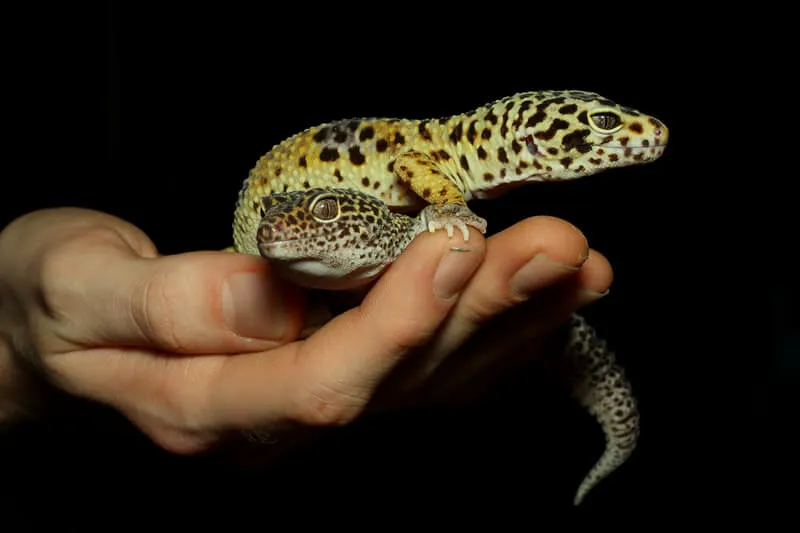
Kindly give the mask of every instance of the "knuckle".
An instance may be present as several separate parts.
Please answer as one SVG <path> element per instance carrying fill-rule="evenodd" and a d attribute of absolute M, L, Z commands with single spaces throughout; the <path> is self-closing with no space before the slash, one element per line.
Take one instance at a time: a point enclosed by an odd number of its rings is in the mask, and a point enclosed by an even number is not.
<path fill-rule="evenodd" d="M 38 281 L 36 285 L 38 292 L 36 296 L 49 315 L 70 316 L 76 307 L 83 304 L 86 299 L 85 290 L 81 290 L 81 285 L 73 281 L 86 273 L 106 268 L 107 256 L 91 253 L 95 249 L 93 245 L 99 242 L 113 242 L 117 235 L 115 231 L 106 227 L 98 226 L 87 228 L 81 232 L 70 233 L 45 248 L 34 267 Z"/>
<path fill-rule="evenodd" d="M 356 395 L 346 393 L 324 385 L 319 385 L 304 396 L 297 406 L 294 418 L 302 425 L 327 427 L 348 425 L 361 415 L 366 404 L 366 400 Z"/>
<path fill-rule="evenodd" d="M 169 270 L 163 269 L 157 271 L 143 282 L 141 287 L 137 292 L 137 296 L 131 299 L 131 313 L 140 330 L 157 344 L 164 347 L 170 351 L 178 353 L 187 353 L 190 349 L 190 342 L 189 333 L 185 328 L 185 323 L 178 319 L 185 303 L 189 299 L 183 281 L 188 273 L 181 267 Z"/>
<path fill-rule="evenodd" d="M 199 434 L 173 429 L 161 429 L 150 432 L 150 438 L 161 448 L 171 453 L 178 455 L 195 455 L 203 453 L 213 448 L 217 438 L 209 435 Z"/>

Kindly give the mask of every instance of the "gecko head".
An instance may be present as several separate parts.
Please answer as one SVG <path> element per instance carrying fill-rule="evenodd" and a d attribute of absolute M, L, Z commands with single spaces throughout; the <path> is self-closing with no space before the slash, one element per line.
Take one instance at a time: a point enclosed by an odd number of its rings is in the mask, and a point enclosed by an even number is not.
<path fill-rule="evenodd" d="M 283 277 L 309 288 L 336 290 L 350 289 L 369 282 L 377 276 L 387 264 L 382 229 L 391 215 L 389 209 L 383 202 L 355 190 L 327 188 L 315 188 L 307 190 L 277 193 L 262 199 L 261 218 L 256 238 L 259 251 Z"/>
<path fill-rule="evenodd" d="M 612 168 L 651 162 L 662 156 L 668 141 L 669 130 L 659 119 L 631 108 L 620 105 L 595 93 L 580 91 L 554 91 L 532 94 L 523 100 L 517 121 L 519 125 L 509 154 L 517 154 L 511 164 L 515 168 L 507 170 L 508 181 L 551 180 L 573 179 L 603 171 Z"/>

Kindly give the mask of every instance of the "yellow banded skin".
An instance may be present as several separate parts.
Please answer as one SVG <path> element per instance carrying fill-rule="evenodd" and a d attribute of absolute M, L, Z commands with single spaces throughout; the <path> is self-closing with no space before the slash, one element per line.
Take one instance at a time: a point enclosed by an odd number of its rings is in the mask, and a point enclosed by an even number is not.
<path fill-rule="evenodd" d="M 234 246 L 238 252 L 259 254 L 254 237 L 260 219 L 259 208 L 262 198 L 276 192 L 300 191 L 320 187 L 349 188 L 372 194 L 396 211 L 416 210 L 427 204 L 465 204 L 469 200 L 494 197 L 521 183 L 573 179 L 614 168 L 653 161 L 662 155 L 669 136 L 667 127 L 656 118 L 616 103 L 595 93 L 565 90 L 520 93 L 480 107 L 470 112 L 443 118 L 418 120 L 382 118 L 346 119 L 312 127 L 281 142 L 259 159 L 241 188 L 234 218 Z"/>

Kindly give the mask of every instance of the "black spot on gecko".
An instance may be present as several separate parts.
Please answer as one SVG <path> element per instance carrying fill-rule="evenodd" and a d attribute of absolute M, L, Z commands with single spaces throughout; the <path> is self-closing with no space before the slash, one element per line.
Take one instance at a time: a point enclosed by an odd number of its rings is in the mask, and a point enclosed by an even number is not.
<path fill-rule="evenodd" d="M 560 114 L 574 114 L 577 110 L 577 105 L 573 103 L 574 104 L 568 104 L 561 107 L 558 110 Z"/>
<path fill-rule="evenodd" d="M 315 142 L 320 143 L 324 142 L 327 139 L 330 132 L 330 129 L 326 127 L 323 127 L 312 137 Z"/>
<path fill-rule="evenodd" d="M 494 180 L 494 175 L 490 173 L 486 172 L 485 174 L 484 172 L 483 178 L 485 182 L 490 182 Z"/>
<path fill-rule="evenodd" d="M 401 133 L 397 132 L 396 131 L 395 136 L 394 143 L 400 145 L 404 144 L 405 142 L 405 138 Z"/>
<path fill-rule="evenodd" d="M 449 137 L 451 142 L 455 144 L 459 142 L 463 133 L 463 128 L 461 123 L 458 123 L 453 129 Z"/>
<path fill-rule="evenodd" d="M 427 121 L 421 121 L 418 127 L 418 131 L 421 137 L 426 140 L 430 141 L 432 138 L 431 133 L 426 129 Z"/>
<path fill-rule="evenodd" d="M 629 127 L 629 130 L 635 133 L 639 134 L 643 133 L 643 127 L 641 123 L 637 122 L 633 122 Z"/>
<path fill-rule="evenodd" d="M 527 120 L 526 125 L 528 127 L 534 127 L 545 119 L 547 115 L 544 111 L 539 110 Z"/>
<path fill-rule="evenodd" d="M 326 147 L 321 151 L 319 156 L 320 160 L 328 162 L 335 161 L 339 158 L 339 154 L 338 150 L 334 148 Z"/>
<path fill-rule="evenodd" d="M 376 150 L 379 152 L 385 152 L 388 147 L 388 143 L 385 139 L 381 139 L 376 142 Z"/>
<path fill-rule="evenodd" d="M 336 169 L 333 174 L 339 183 L 341 183 L 344 179 L 339 169 Z"/>
<path fill-rule="evenodd" d="M 340 130 L 335 133 L 334 137 L 334 141 L 337 143 L 344 143 L 348 138 L 348 134 L 346 131 L 342 131 Z"/>
<path fill-rule="evenodd" d="M 543 111 L 552 104 L 561 104 L 565 102 L 565 97 L 557 97 L 553 98 L 540 102 L 537 106 L 537 110 Z"/>
<path fill-rule="evenodd" d="M 500 147 L 499 149 L 498 147 L 498 160 L 503 163 L 507 163 L 509 162 L 507 154 L 504 148 Z"/>
<path fill-rule="evenodd" d="M 560 160 L 560 161 L 562 165 L 566 168 L 569 168 L 573 161 L 570 157 L 565 157 Z"/>
<path fill-rule="evenodd" d="M 483 139 L 487 140 L 491 139 L 492 131 L 490 128 L 486 128 L 482 131 L 481 136 Z"/>
<path fill-rule="evenodd" d="M 564 136 L 562 140 L 562 146 L 565 151 L 568 151 L 575 148 L 582 153 L 585 153 L 590 150 L 585 139 L 590 133 L 590 129 L 583 129 L 574 131 Z M 581 151 L 581 146 L 587 147 L 585 151 Z"/>
<path fill-rule="evenodd" d="M 349 157 L 351 164 L 359 166 L 365 164 L 365 156 L 361 152 L 358 146 L 354 146 L 349 149 Z"/>
<path fill-rule="evenodd" d="M 477 154 L 478 156 L 481 160 L 485 160 L 486 159 L 488 154 L 487 153 L 483 147 L 484 146 L 479 146 L 477 150 Z"/>
<path fill-rule="evenodd" d="M 306 155 L 303 155 L 299 158 L 298 163 L 300 167 L 306 167 L 307 165 Z"/>
<path fill-rule="evenodd" d="M 496 125 L 498 120 L 498 117 L 494 114 L 492 110 L 489 110 L 484 119 L 490 122 L 494 125 Z"/>
<path fill-rule="evenodd" d="M 366 126 L 368 127 L 363 128 L 360 133 L 359 136 L 359 140 L 363 142 L 364 141 L 368 140 L 374 137 L 374 128 L 370 126 Z"/>
<path fill-rule="evenodd" d="M 476 121 L 473 120 L 470 124 L 466 133 L 467 139 L 470 144 L 473 144 L 477 134 L 476 128 L 475 127 Z"/>
<path fill-rule="evenodd" d="M 544 140 L 549 140 L 553 138 L 558 130 L 564 129 L 568 129 L 569 123 L 559 118 L 553 120 L 548 130 L 541 132 L 537 132 L 535 135 L 536 138 Z"/>
<path fill-rule="evenodd" d="M 368 187 L 370 183 L 368 177 L 363 177 L 362 180 L 362 184 L 364 187 Z"/>
<path fill-rule="evenodd" d="M 466 171 L 469 171 L 469 166 L 468 161 L 465 155 L 461 155 L 460 158 L 460 164 L 462 168 Z"/>

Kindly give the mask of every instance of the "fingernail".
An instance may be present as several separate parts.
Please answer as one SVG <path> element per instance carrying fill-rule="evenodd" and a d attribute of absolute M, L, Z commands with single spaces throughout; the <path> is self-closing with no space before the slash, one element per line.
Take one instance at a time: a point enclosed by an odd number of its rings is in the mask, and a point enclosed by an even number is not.
<path fill-rule="evenodd" d="M 601 292 L 586 289 L 582 289 L 580 292 L 581 298 L 587 300 L 587 303 L 590 303 L 600 299 L 608 295 L 611 289 L 606 289 L 605 291 Z"/>
<path fill-rule="evenodd" d="M 550 259 L 544 254 L 537 254 L 517 271 L 509 282 L 509 286 L 513 294 L 520 298 L 526 299 L 530 294 L 551 284 L 566 275 L 574 273 L 579 271 L 581 267 L 577 267 L 556 262 Z"/>
<path fill-rule="evenodd" d="M 284 306 L 279 290 L 272 285 L 265 274 L 253 272 L 243 272 L 231 275 L 223 286 L 222 297 L 223 313 L 229 327 L 240 336 L 252 338 L 277 340 L 283 337 L 285 330 Z"/>
<path fill-rule="evenodd" d="M 451 298 L 458 294 L 464 287 L 481 262 L 475 259 L 475 255 L 471 250 L 463 248 L 453 248 L 444 254 L 439 263 L 434 278 L 433 283 L 434 293 L 438 298 L 446 300 Z"/>

